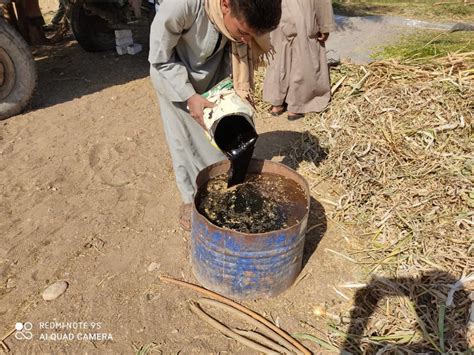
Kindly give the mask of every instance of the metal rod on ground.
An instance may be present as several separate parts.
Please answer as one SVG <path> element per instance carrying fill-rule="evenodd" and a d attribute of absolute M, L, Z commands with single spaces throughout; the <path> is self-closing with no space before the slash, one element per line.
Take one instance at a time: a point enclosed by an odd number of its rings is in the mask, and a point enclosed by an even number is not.
<path fill-rule="evenodd" d="M 257 343 L 242 336 L 236 333 L 210 316 L 201 309 L 196 303 L 192 302 L 191 305 L 191 310 L 207 323 L 225 335 L 253 349 L 265 354 L 278 355 L 279 353 L 262 345 Z"/>
<path fill-rule="evenodd" d="M 297 348 L 302 351 L 303 355 L 311 355 L 311 352 L 307 349 L 299 342 L 282 330 L 269 321 L 253 311 L 225 297 L 214 292 L 193 284 L 168 277 L 164 276 L 160 276 L 160 280 L 167 282 L 173 283 L 179 285 L 190 288 L 196 291 L 206 295 L 212 298 L 234 307 L 241 311 L 245 313 L 264 324 L 280 335 L 291 343 Z"/>
<path fill-rule="evenodd" d="M 230 305 L 224 304 L 216 300 L 204 298 L 201 298 L 197 301 L 202 305 L 207 305 L 216 307 L 224 310 L 243 319 L 252 325 L 257 327 L 261 329 L 264 333 L 270 337 L 271 341 L 276 343 L 274 344 L 278 346 L 278 344 L 283 345 L 286 349 L 286 353 L 295 354 L 301 354 L 301 350 L 300 350 L 293 345 L 284 338 L 262 323 L 253 318 Z"/>
<path fill-rule="evenodd" d="M 0 341 L 1 348 L 6 352 L 6 353 L 10 351 L 9 347 L 2 341 Z"/>
<path fill-rule="evenodd" d="M 4 352 L 9 352 L 10 350 L 6 343 L 4 341 L 16 331 L 15 327 L 14 329 L 13 329 L 5 334 L 0 340 L 0 346 L 6 351 Z"/>
<path fill-rule="evenodd" d="M 258 332 L 248 330 L 232 329 L 234 332 L 251 340 L 255 341 L 276 351 L 280 354 L 295 354 L 287 349 L 277 344 L 277 343 L 261 334 L 257 333 Z M 298 353 L 300 353 L 299 350 Z"/>

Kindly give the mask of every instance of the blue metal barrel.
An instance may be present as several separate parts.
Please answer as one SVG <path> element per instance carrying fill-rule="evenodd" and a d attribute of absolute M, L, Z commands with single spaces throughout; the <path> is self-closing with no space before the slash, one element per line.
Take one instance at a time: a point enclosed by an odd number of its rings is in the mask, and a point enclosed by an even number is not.
<path fill-rule="evenodd" d="M 194 275 L 200 284 L 209 289 L 235 299 L 252 299 L 276 296 L 290 287 L 297 277 L 301 270 L 305 235 L 309 211 L 310 197 L 308 184 L 303 177 L 283 164 L 267 161 L 252 159 L 247 173 L 273 173 L 293 180 L 300 185 L 306 196 L 306 213 L 297 223 L 285 229 L 264 233 L 252 234 L 239 232 L 217 226 L 213 224 L 197 210 L 197 199 L 193 205 L 191 241 L 191 263 Z M 212 165 L 201 171 L 197 178 L 197 185 L 198 189 L 211 179 L 228 171 L 230 165 L 229 161 L 223 161 Z"/>

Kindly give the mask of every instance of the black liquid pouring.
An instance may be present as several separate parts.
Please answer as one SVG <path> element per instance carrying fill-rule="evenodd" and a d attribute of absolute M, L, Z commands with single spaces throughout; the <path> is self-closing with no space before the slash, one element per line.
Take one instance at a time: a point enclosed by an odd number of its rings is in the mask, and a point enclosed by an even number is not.
<path fill-rule="evenodd" d="M 235 115 L 231 115 L 222 118 L 218 123 L 214 135 L 214 139 L 219 148 L 227 155 L 231 163 L 230 169 L 228 173 L 228 188 L 244 182 L 258 136 L 253 125 L 243 116 Z"/>

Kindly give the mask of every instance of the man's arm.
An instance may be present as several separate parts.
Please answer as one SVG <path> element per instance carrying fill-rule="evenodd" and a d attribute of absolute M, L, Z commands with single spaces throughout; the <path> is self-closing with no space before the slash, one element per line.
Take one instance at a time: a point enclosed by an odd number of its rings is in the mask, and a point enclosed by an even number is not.
<path fill-rule="evenodd" d="M 197 1 L 181 0 L 169 0 L 161 2 L 160 9 L 154 19 L 151 27 L 149 61 L 151 65 L 150 74 L 155 88 L 163 95 L 173 102 L 183 102 L 195 94 L 195 90 L 189 80 L 187 69 L 180 60 L 176 53 L 175 48 L 183 32 L 190 28 L 194 22 L 197 14 Z"/>
<path fill-rule="evenodd" d="M 333 10 L 331 0 L 317 0 L 316 5 L 316 16 L 320 33 L 325 34 L 323 33 L 328 33 L 336 30 L 336 23 L 335 23 Z"/>

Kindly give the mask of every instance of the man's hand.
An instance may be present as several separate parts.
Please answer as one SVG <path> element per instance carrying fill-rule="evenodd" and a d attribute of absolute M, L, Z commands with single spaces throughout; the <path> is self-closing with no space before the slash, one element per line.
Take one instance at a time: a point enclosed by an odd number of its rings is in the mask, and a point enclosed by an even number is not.
<path fill-rule="evenodd" d="M 206 130 L 203 119 L 203 108 L 211 108 L 215 106 L 215 104 L 209 101 L 199 94 L 195 94 L 187 100 L 187 104 L 190 114 L 193 118 L 198 123 Z"/>
<path fill-rule="evenodd" d="M 322 33 L 318 32 L 317 39 L 321 44 L 324 44 L 327 40 L 329 36 L 329 33 Z"/>

